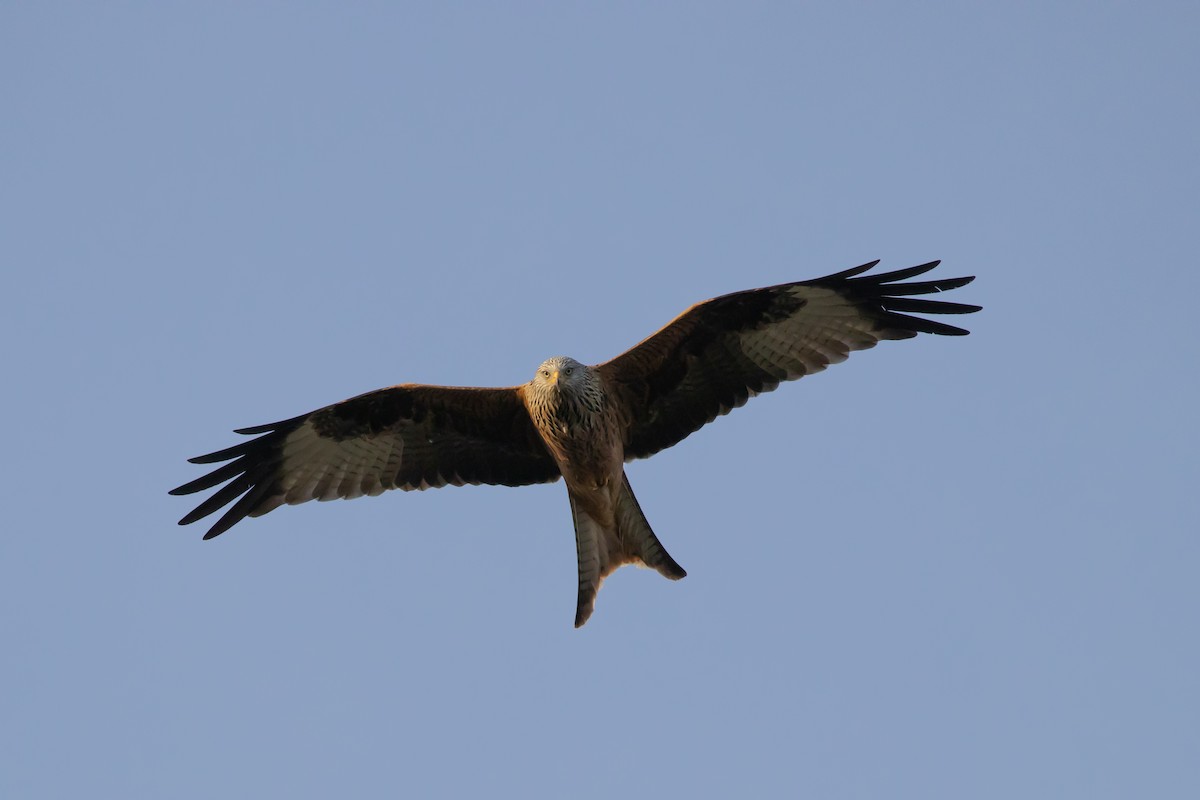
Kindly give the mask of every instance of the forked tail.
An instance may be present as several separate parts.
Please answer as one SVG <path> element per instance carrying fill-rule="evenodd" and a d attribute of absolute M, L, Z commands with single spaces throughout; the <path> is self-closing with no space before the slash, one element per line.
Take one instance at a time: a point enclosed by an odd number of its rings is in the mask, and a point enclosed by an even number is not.
<path fill-rule="evenodd" d="M 575 627 L 581 627 L 593 613 L 596 595 L 605 577 L 625 563 L 652 568 L 673 581 L 685 577 L 686 573 L 669 554 L 655 535 L 638 504 L 626 476 L 622 473 L 622 483 L 612 513 L 613 525 L 606 527 L 585 511 L 573 493 L 569 495 L 577 542 L 578 572 L 578 591 Z"/>

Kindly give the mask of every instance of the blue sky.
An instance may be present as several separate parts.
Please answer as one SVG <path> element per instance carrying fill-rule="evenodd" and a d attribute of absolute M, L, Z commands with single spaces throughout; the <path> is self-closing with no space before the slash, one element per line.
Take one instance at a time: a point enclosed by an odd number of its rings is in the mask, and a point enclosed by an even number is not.
<path fill-rule="evenodd" d="M 1200 209 L 1197 13 L 1192 4 L 188 4 L 6 4 L 0 12 L 0 243 L 7 497 L 0 540 L 0 794 L 6 797 L 653 796 L 806 796 L 828 798 L 1196 797 L 1200 791 L 1198 459 L 1195 231 Z M 201 473 L 184 459 L 237 442 L 230 429 L 281 419 L 393 382 L 514 385 L 553 353 L 595 363 L 623 351 L 695 301 L 739 289 L 813 277 L 881 257 L 887 269 L 943 258 L 940 274 L 980 276 L 951 299 L 984 304 L 967 337 L 892 342 L 762 398 L 628 472 L 650 522 L 690 577 L 674 584 L 646 571 L 621 570 L 606 582 L 590 624 L 574 631 L 575 553 L 564 487 L 450 489 L 282 509 L 203 543 L 203 528 L 174 525 L 192 505 L 165 492 Z"/>

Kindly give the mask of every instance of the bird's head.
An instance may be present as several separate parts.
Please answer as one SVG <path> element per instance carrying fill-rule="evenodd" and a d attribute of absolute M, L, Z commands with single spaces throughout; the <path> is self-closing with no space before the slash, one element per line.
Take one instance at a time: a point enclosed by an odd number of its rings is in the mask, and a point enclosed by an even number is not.
<path fill-rule="evenodd" d="M 568 395 L 579 394 L 589 383 L 589 371 L 587 367 L 574 359 L 564 356 L 555 356 L 543 362 L 538 368 L 534 378 L 534 384 L 543 389 L 561 392 Z"/>
<path fill-rule="evenodd" d="M 595 370 L 569 357 L 557 356 L 544 361 L 538 368 L 533 379 L 527 386 L 530 409 L 536 415 L 544 415 L 556 424 L 563 423 L 570 425 L 589 424 L 604 406 L 605 399 L 600 376 Z"/>

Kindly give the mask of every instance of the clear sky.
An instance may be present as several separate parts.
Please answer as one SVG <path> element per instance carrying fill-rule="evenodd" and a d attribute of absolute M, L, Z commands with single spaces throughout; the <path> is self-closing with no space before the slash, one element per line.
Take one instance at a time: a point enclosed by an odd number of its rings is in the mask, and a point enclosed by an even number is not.
<path fill-rule="evenodd" d="M 0 218 L 5 496 L 0 518 L 0 797 L 574 797 L 1055 798 L 1200 798 L 1200 590 L 1197 279 L 1199 13 L 1194 3 L 690 3 L 482 4 L 5 3 L 0 9 Z M 193 504 L 165 492 L 202 473 L 184 459 L 238 442 L 230 429 L 283 419 L 392 382 L 515 385 L 554 353 L 594 363 L 623 351 L 695 301 L 740 289 L 814 277 L 879 258 L 887 269 L 943 258 L 939 274 L 980 276 L 949 299 L 983 304 L 969 336 L 888 343 L 751 403 L 628 473 L 648 518 L 689 577 L 678 584 L 629 568 L 607 580 L 590 624 L 574 630 L 575 550 L 564 487 L 450 489 L 285 508 L 203 543 L 204 527 L 174 525 Z"/>

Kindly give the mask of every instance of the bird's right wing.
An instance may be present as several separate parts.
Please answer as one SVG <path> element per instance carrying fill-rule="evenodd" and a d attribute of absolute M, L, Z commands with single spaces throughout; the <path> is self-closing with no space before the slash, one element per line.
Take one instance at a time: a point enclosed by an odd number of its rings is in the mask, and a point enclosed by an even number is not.
<path fill-rule="evenodd" d="M 230 481 L 179 521 L 189 525 L 239 498 L 203 537 L 214 538 L 247 516 L 260 516 L 282 505 L 376 494 L 395 488 L 407 490 L 480 483 L 514 486 L 554 481 L 561 475 L 526 413 L 520 387 L 502 388 L 445 387 L 407 384 L 370 392 L 289 420 L 235 431 L 258 438 L 190 460 L 198 464 L 230 462 L 169 492 L 173 495 L 187 495 Z"/>
<path fill-rule="evenodd" d="M 748 398 L 846 359 L 851 351 L 869 348 L 882 340 L 911 338 L 919 333 L 965 335 L 967 330 L 912 314 L 964 314 L 980 310 L 977 306 L 916 297 L 956 289 L 974 280 L 970 277 L 901 282 L 936 268 L 937 261 L 891 272 L 865 275 L 878 261 L 821 278 L 729 294 L 692 307 L 650 337 L 619 356 L 596 367 L 608 389 L 620 402 L 627 424 L 626 459 L 645 457 L 676 443 L 711 420 L 745 403 Z"/>

